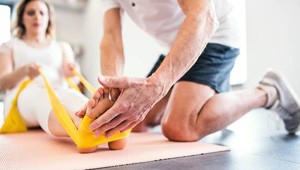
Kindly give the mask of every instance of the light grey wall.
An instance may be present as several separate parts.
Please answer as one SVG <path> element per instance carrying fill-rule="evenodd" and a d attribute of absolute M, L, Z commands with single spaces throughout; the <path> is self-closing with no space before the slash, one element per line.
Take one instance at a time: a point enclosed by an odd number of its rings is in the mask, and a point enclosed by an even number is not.
<path fill-rule="evenodd" d="M 285 74 L 295 88 L 297 93 L 300 94 L 300 79 L 297 75 L 300 70 L 299 63 L 300 51 L 299 53 L 300 29 L 300 0 L 248 0 L 246 3 L 247 59 L 247 82 L 244 87 L 252 87 L 257 84 L 262 74 L 269 68 L 273 68 Z M 69 41 L 78 42 L 85 47 L 85 51 L 84 56 L 80 60 L 83 72 L 89 80 L 95 85 L 97 85 L 96 77 L 100 73 L 99 68 L 99 44 L 102 33 L 102 27 L 101 29 L 102 19 L 100 13 L 101 9 L 98 1 L 92 0 L 87 6 L 85 10 L 79 14 L 74 13 L 65 18 L 63 17 L 56 18 L 60 26 L 58 33 L 59 38 Z M 125 51 L 128 56 L 125 74 L 132 76 L 144 76 L 154 61 L 153 55 L 157 55 L 159 51 L 153 40 L 142 33 L 138 32 L 138 36 L 135 36 L 128 31 L 124 38 L 127 43 L 126 48 L 135 48 L 139 51 L 148 51 L 142 58 L 139 52 Z M 131 25 L 126 25 L 125 30 L 131 29 Z M 147 40 L 141 41 L 139 37 L 144 36 Z M 71 13 L 63 10 L 56 12 L 61 13 Z M 141 44 L 139 47 L 134 47 L 137 42 Z M 145 58 L 153 58 L 148 61 L 144 61 Z M 142 47 L 147 45 L 147 48 Z M 71 23 L 71 29 L 69 25 Z"/>
<path fill-rule="evenodd" d="M 101 26 L 102 20 L 100 16 L 100 8 L 99 1 L 91 0 L 84 9 L 79 10 L 77 9 L 71 9 L 68 7 L 56 7 L 57 36 L 57 39 L 65 41 L 73 45 L 80 46 L 83 48 L 83 55 L 76 59 L 79 64 L 80 64 L 82 73 L 94 86 L 98 86 L 97 79 L 98 74 L 100 73 L 99 68 L 99 45 L 102 34 Z"/>
<path fill-rule="evenodd" d="M 300 69 L 299 65 L 300 61 L 300 9 L 300 0 L 248 0 L 246 3 L 247 35 L 247 50 L 248 72 L 248 77 L 247 86 L 254 86 L 266 69 L 273 68 L 281 72 L 283 72 L 290 81 L 292 85 L 296 90 L 296 91 L 300 96 Z"/>

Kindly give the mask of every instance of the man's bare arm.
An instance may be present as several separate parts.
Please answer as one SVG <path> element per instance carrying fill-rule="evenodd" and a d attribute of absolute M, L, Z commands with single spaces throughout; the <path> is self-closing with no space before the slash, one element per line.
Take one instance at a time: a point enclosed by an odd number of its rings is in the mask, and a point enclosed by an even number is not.
<path fill-rule="evenodd" d="M 124 60 L 123 44 L 122 39 L 122 32 L 120 8 L 115 8 L 107 11 L 104 16 L 104 34 L 101 43 L 100 47 L 101 55 L 101 71 L 103 75 L 108 76 L 120 76 L 123 74 Z"/>
<path fill-rule="evenodd" d="M 173 84 L 189 70 L 196 61 L 204 49 L 213 34 L 218 27 L 218 23 L 215 12 L 214 7 L 212 0 L 178 0 L 178 2 L 186 16 L 186 17 L 180 28 L 177 36 L 169 53 L 161 65 L 155 73 L 150 78 L 160 83 L 163 93 L 165 95 Z"/>

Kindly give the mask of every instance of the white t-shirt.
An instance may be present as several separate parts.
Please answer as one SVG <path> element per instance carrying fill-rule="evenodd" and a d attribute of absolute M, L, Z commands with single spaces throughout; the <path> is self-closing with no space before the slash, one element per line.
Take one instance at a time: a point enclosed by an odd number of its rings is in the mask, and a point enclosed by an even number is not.
<path fill-rule="evenodd" d="M 23 41 L 17 38 L 12 38 L 9 42 L 3 43 L 0 47 L 0 54 L 8 54 L 12 55 L 14 65 L 14 69 L 16 69 L 33 62 L 39 65 L 50 83 L 54 88 L 67 87 L 67 84 L 64 77 L 63 72 L 63 54 L 71 60 L 74 60 L 73 52 L 70 46 L 66 43 L 53 40 L 51 42 L 47 47 L 41 48 L 36 48 L 32 47 Z M 29 84 L 27 88 L 34 88 L 39 87 L 44 88 L 44 84 L 41 76 L 39 76 L 34 79 L 32 83 Z M 14 97 L 19 85 L 14 88 L 6 91 L 5 98 L 6 102 Z"/>
<path fill-rule="evenodd" d="M 83 107 L 83 105 L 89 100 L 79 92 L 72 89 L 68 88 L 63 73 L 63 63 L 64 55 L 70 61 L 74 61 L 73 51 L 67 43 L 54 41 L 53 39 L 47 47 L 39 49 L 40 48 L 33 48 L 20 39 L 14 38 L 12 40 L 0 46 L 0 54 L 9 54 L 13 57 L 14 69 L 16 69 L 30 63 L 34 62 L 40 66 L 47 79 L 54 89 L 61 102 L 71 114 Z M 40 126 L 47 132 L 51 134 L 48 126 L 48 122 L 52 107 L 41 76 L 37 76 L 20 94 L 18 101 L 18 109 L 23 119 L 28 127 L 35 127 Z M 12 89 L 6 91 L 4 102 L 4 117 L 6 117 L 11 106 L 13 98 L 14 98 L 19 87 L 18 85 Z"/>
<path fill-rule="evenodd" d="M 129 16 L 138 26 L 144 30 L 158 41 L 161 45 L 165 47 L 170 48 L 184 19 L 185 19 L 185 15 L 179 5 L 177 0 L 101 0 L 102 4 L 101 4 L 104 12 L 110 9 L 115 8 L 119 8 L 123 11 L 126 11 Z M 236 7 L 238 6 L 240 0 L 213 0 L 215 7 L 216 15 L 219 22 L 219 26 L 209 42 L 213 43 L 217 43 L 233 47 L 240 47 L 240 22 L 239 11 Z"/>
<path fill-rule="evenodd" d="M 1 45 L 0 50 L 0 54 L 11 54 L 13 59 L 14 69 L 16 69 L 28 64 L 33 63 L 33 62 L 39 65 L 43 71 L 49 81 L 54 84 L 61 84 L 64 79 L 62 72 L 63 64 L 63 53 L 72 61 L 74 61 L 72 48 L 68 44 L 63 42 L 59 42 L 53 39 L 48 46 L 43 48 L 36 48 L 32 47 L 23 41 L 17 38 L 14 38 L 7 42 Z M 42 79 L 39 75 L 33 82 L 32 84 L 43 84 Z"/>

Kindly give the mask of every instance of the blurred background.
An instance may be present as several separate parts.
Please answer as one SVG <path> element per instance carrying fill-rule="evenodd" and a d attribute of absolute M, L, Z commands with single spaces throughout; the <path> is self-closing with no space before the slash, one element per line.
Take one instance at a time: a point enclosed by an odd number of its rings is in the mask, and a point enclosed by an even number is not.
<path fill-rule="evenodd" d="M 300 71 L 299 63 L 300 59 L 300 42 L 300 21 L 297 16 L 300 16 L 300 0 L 250 0 L 252 1 L 239 0 L 240 10 L 240 19 L 242 20 L 241 31 L 243 35 L 243 41 L 240 55 L 236 63 L 231 79 L 231 84 L 243 88 L 255 86 L 262 75 L 269 67 L 284 73 L 296 89 L 297 93 L 300 94 L 300 77 L 296 76 Z M 102 35 L 102 13 L 99 0 L 50 0 L 55 7 L 57 30 L 57 39 L 65 41 L 71 44 L 76 54 L 76 59 L 79 63 L 82 71 L 84 75 L 93 85 L 98 86 L 97 77 L 100 73 L 99 58 L 99 46 Z M 126 59 L 125 72 L 125 76 L 143 77 L 146 75 L 159 55 L 165 51 L 151 38 L 134 25 L 130 19 L 125 14 L 124 21 L 124 42 Z M 0 44 L 10 39 L 10 23 L 12 10 L 17 0 L 0 0 Z"/>

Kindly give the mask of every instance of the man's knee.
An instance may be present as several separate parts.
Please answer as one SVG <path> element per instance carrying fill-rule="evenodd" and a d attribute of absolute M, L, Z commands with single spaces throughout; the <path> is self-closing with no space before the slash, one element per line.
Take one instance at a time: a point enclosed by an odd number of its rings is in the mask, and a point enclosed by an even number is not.
<path fill-rule="evenodd" d="M 165 137 L 172 141 L 189 142 L 197 141 L 203 137 L 201 133 L 201 132 L 196 131 L 195 124 L 192 125 L 186 122 L 176 122 L 168 121 L 164 123 L 162 123 L 162 131 Z"/>

